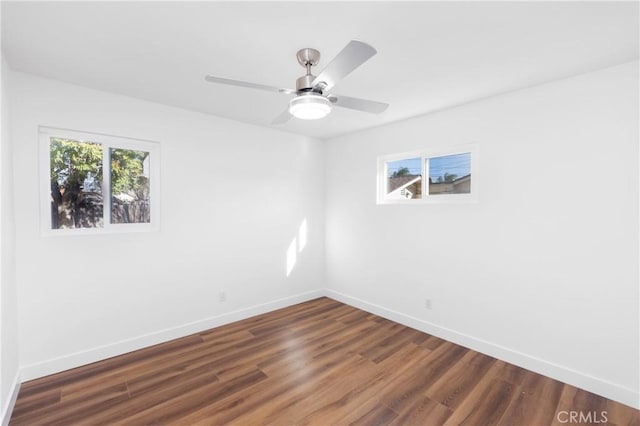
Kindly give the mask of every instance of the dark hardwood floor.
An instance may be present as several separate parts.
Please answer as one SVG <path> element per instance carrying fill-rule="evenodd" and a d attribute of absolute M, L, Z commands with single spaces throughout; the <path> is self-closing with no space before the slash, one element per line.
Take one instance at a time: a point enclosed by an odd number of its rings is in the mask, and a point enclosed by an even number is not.
<path fill-rule="evenodd" d="M 96 363 L 22 384 L 10 425 L 178 424 L 219 425 L 223 424 L 410 425 L 547 425 L 578 424 L 569 420 L 574 411 L 576 420 L 590 416 L 591 424 L 640 425 L 639 411 L 623 405 L 343 304 L 327 298 L 321 298 Z"/>

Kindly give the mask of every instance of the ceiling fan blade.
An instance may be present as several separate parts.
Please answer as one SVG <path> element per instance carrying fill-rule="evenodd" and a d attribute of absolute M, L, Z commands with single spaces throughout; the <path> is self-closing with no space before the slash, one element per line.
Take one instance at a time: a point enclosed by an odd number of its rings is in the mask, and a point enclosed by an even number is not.
<path fill-rule="evenodd" d="M 331 95 L 327 97 L 334 105 L 345 108 L 366 112 L 378 114 L 384 112 L 390 106 L 386 103 L 339 95 Z"/>
<path fill-rule="evenodd" d="M 209 82 L 243 87 L 286 94 L 294 94 L 295 90 L 284 88 L 278 88 L 276 87 L 236 80 L 213 76 L 211 75 L 206 75 L 205 80 Z"/>
<path fill-rule="evenodd" d="M 286 123 L 291 118 L 291 114 L 289 113 L 288 109 L 285 109 L 284 111 L 272 120 L 271 124 L 273 125 L 277 125 Z"/>
<path fill-rule="evenodd" d="M 377 53 L 373 47 L 360 41 L 352 40 L 338 54 L 313 81 L 312 87 L 318 88 L 323 91 L 331 89 L 336 83 L 349 74 Z"/>

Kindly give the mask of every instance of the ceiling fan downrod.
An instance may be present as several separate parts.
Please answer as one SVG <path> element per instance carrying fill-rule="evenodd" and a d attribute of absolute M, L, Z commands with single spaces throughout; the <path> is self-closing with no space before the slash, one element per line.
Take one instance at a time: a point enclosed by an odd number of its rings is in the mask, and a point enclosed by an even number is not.
<path fill-rule="evenodd" d="M 316 77 L 311 72 L 311 68 L 317 65 L 320 57 L 320 53 L 318 50 L 311 48 L 305 48 L 297 51 L 296 57 L 300 65 L 306 69 L 306 75 L 299 77 L 296 81 L 296 91 L 299 93 L 314 92 L 322 94 L 322 91 L 312 86 L 312 84 Z"/>

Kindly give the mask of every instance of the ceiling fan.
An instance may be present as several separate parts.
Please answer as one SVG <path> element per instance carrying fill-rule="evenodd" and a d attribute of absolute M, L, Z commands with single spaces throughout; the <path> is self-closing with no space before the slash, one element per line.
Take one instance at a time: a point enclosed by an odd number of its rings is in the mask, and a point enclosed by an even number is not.
<path fill-rule="evenodd" d="M 250 88 L 280 93 L 288 95 L 295 95 L 289 102 L 289 107 L 274 119 L 271 124 L 281 124 L 287 122 L 292 116 L 302 119 L 320 119 L 330 113 L 333 105 L 340 107 L 377 114 L 386 110 L 389 105 L 385 103 L 334 94 L 330 92 L 334 85 L 377 53 L 374 48 L 363 42 L 351 40 L 324 69 L 317 77 L 311 73 L 311 68 L 319 63 L 320 53 L 317 49 L 307 48 L 299 50 L 296 56 L 300 65 L 306 69 L 306 74 L 296 79 L 296 89 L 281 88 L 248 82 L 209 75 L 205 76 L 205 80 L 210 82 Z"/>

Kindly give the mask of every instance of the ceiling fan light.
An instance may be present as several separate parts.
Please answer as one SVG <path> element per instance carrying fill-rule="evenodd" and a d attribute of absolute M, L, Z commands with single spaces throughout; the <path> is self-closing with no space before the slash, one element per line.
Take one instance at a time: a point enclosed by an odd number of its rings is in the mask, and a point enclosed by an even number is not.
<path fill-rule="evenodd" d="M 289 104 L 289 113 L 295 117 L 301 119 L 310 120 L 323 118 L 331 112 L 331 102 L 326 98 L 322 96 L 314 94 L 305 94 L 292 98 Z"/>

